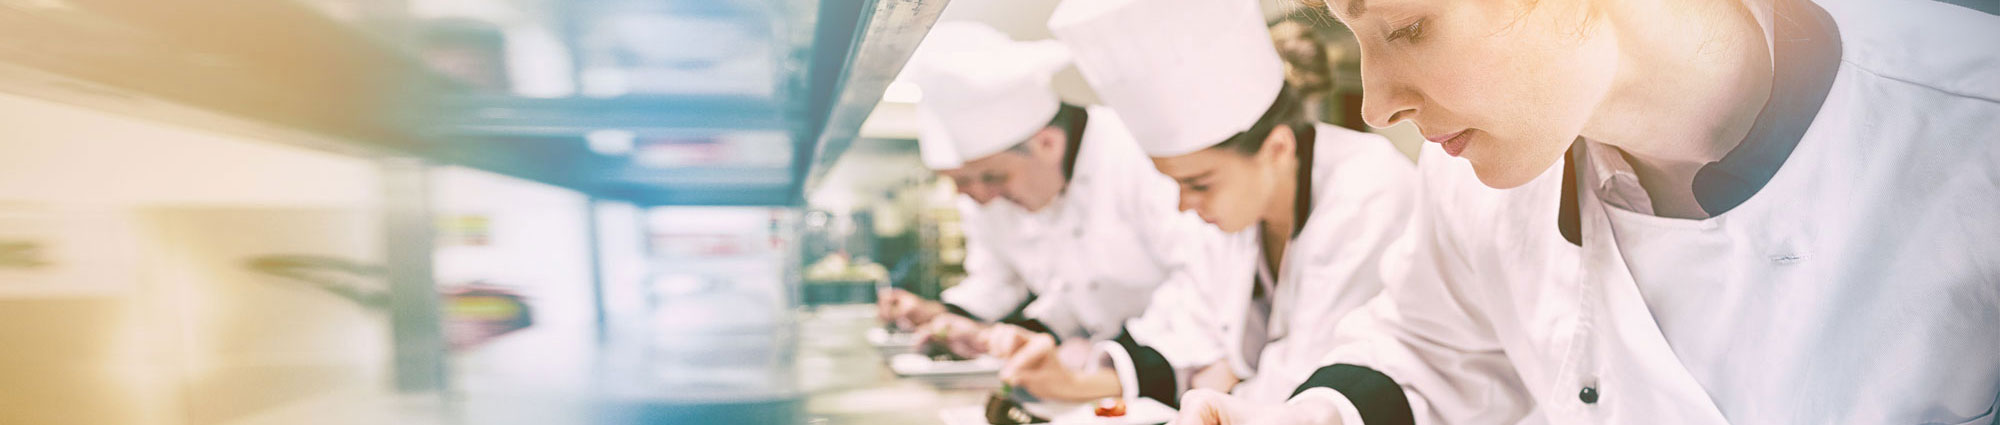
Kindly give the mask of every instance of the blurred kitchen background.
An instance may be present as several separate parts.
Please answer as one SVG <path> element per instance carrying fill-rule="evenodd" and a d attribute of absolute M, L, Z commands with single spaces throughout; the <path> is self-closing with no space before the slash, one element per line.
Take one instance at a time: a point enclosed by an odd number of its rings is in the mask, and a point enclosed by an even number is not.
<path fill-rule="evenodd" d="M 872 324 L 874 291 L 890 284 L 932 297 L 962 276 L 965 251 L 950 184 L 922 167 L 916 151 L 913 105 L 923 93 L 895 78 L 910 54 L 937 21 L 982 21 L 1023 40 L 1047 38 L 1048 0 L 0 0 L 0 424 L 175 425 L 347 424 L 931 423 L 936 417 L 906 409 L 958 401 L 885 380 L 880 362 L 855 336 Z M 1285 0 L 1264 0 L 1277 42 L 1324 120 L 1357 129 L 1360 95 L 1351 36 L 1320 11 Z M 1092 104 L 1094 96 L 1072 69 L 1058 76 L 1057 88 L 1072 103 Z M 1412 153 L 1418 138 L 1409 128 L 1379 129 Z"/>

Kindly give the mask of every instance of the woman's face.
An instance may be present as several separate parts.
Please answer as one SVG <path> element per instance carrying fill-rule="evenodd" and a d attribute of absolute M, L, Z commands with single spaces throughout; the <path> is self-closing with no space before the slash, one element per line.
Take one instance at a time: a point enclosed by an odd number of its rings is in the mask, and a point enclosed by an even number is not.
<path fill-rule="evenodd" d="M 1441 143 L 1447 153 L 1468 159 L 1482 183 L 1499 189 L 1524 185 L 1556 162 L 1575 140 L 1610 87 L 1617 63 L 1613 37 L 1598 23 L 1586 22 L 1593 12 L 1589 0 L 1330 0 L 1327 7 L 1353 30 L 1359 43 L 1364 94 L 1362 116 L 1371 126 L 1384 127 L 1406 120 L 1414 122 L 1429 142 Z"/>
<path fill-rule="evenodd" d="M 1280 159 L 1291 155 L 1292 146 L 1288 130 L 1281 127 L 1273 133 L 1284 132 L 1283 141 L 1270 137 L 1257 153 L 1248 154 L 1226 148 L 1213 147 L 1177 156 L 1152 158 L 1157 170 L 1179 183 L 1179 210 L 1194 211 L 1204 220 L 1229 233 L 1240 231 L 1260 221 L 1266 206 L 1270 203 L 1279 178 L 1294 178 L 1281 171 Z"/>

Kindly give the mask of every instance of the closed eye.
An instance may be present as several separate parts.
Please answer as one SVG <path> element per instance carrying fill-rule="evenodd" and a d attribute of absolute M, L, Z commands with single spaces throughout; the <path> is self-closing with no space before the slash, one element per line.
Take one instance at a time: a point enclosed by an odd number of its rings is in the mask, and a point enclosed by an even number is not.
<path fill-rule="evenodd" d="M 1411 41 L 1415 41 L 1419 39 L 1423 36 L 1424 32 L 1423 24 L 1425 23 L 1425 19 L 1418 19 L 1410 24 L 1389 33 L 1386 39 L 1393 42 L 1401 39 L 1405 39 Z"/>

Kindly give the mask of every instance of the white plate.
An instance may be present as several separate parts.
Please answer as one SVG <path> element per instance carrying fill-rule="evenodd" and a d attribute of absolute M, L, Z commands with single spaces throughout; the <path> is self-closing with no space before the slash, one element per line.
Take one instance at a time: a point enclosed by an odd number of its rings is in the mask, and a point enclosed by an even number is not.
<path fill-rule="evenodd" d="M 956 361 L 935 361 L 924 355 L 912 353 L 897 354 L 890 358 L 890 367 L 897 375 L 907 377 L 934 377 L 968 375 L 995 375 L 1003 365 L 1002 361 L 994 357 L 986 356 L 968 360 Z"/>
<path fill-rule="evenodd" d="M 1127 410 L 1125 415 L 1118 417 L 1097 417 L 1094 413 L 1094 404 L 1078 405 L 1066 413 L 1050 418 L 1049 425 L 1152 425 L 1174 421 L 1177 411 L 1151 398 L 1141 398 L 1136 400 L 1127 400 Z M 940 417 L 946 425 L 992 425 L 984 419 L 984 405 L 947 408 L 940 411 Z"/>
<path fill-rule="evenodd" d="M 878 326 L 867 330 L 866 337 L 869 343 L 879 349 L 909 349 L 915 347 L 918 335 L 912 332 L 891 332 Z"/>

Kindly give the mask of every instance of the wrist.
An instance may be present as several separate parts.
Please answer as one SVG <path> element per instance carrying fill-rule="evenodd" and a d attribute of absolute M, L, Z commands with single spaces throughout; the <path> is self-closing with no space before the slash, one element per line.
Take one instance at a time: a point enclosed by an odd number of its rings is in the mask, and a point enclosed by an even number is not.
<path fill-rule="evenodd" d="M 1122 397 L 1123 393 L 1121 381 L 1115 372 L 1108 370 L 1099 370 L 1090 372 L 1083 372 L 1076 376 L 1076 382 L 1072 387 L 1075 391 L 1073 399 L 1080 401 L 1088 401 L 1106 398 Z"/>
<path fill-rule="evenodd" d="M 912 309 L 911 318 L 916 322 L 922 323 L 937 319 L 947 313 L 946 309 L 943 304 L 934 301 L 926 300 L 919 300 L 916 308 Z"/>

